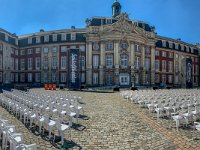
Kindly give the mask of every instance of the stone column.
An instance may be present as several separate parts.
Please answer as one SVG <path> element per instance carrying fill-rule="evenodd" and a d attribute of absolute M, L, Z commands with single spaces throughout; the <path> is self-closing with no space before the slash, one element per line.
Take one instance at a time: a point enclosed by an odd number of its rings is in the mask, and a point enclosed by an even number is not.
<path fill-rule="evenodd" d="M 131 70 L 131 79 L 132 87 L 134 85 L 135 81 L 135 69 L 134 71 L 135 63 L 134 65 L 135 61 L 135 45 L 132 43 L 130 43 L 130 57 L 129 55 Z"/>
<path fill-rule="evenodd" d="M 151 85 L 153 86 L 155 83 L 155 48 L 153 45 L 151 48 Z"/>
<path fill-rule="evenodd" d="M 115 85 L 119 85 L 119 41 L 115 41 L 114 44 L 114 63 L 115 69 L 114 73 L 115 77 Z"/>
<path fill-rule="evenodd" d="M 104 85 L 104 81 L 105 81 L 104 77 L 104 73 L 105 59 L 105 43 L 103 42 L 101 42 L 100 49 L 100 75 L 99 79 L 100 79 L 99 83 L 102 87 Z"/>
<path fill-rule="evenodd" d="M 87 64 L 86 69 L 86 84 L 91 85 L 92 83 L 92 42 L 88 42 L 90 43 L 87 43 L 87 47 L 86 50 L 87 48 L 86 55 L 86 66 Z"/>
<path fill-rule="evenodd" d="M 143 44 L 141 47 L 142 56 L 141 54 L 141 67 L 143 68 L 142 71 L 142 83 L 143 85 L 146 84 L 145 81 L 145 48 Z"/>

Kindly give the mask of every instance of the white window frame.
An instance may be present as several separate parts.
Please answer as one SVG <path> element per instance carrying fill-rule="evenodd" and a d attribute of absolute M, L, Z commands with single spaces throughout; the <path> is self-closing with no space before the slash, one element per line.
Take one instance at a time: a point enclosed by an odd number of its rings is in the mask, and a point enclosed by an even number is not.
<path fill-rule="evenodd" d="M 145 70 L 149 70 L 150 68 L 150 58 L 146 57 L 145 60 Z"/>
<path fill-rule="evenodd" d="M 44 42 L 49 42 L 49 35 L 45 35 L 44 38 Z"/>
<path fill-rule="evenodd" d="M 41 41 L 40 36 L 37 36 L 36 39 L 36 44 L 39 44 Z"/>
<path fill-rule="evenodd" d="M 32 70 L 32 65 L 33 67 L 32 63 L 33 65 L 33 58 L 28 58 L 28 70 Z"/>
<path fill-rule="evenodd" d="M 121 66 L 124 67 L 128 67 L 128 62 L 129 64 L 128 59 L 128 55 L 126 54 L 122 54 L 121 57 Z"/>
<path fill-rule="evenodd" d="M 53 42 L 56 42 L 57 40 L 57 34 L 53 34 L 52 37 L 53 35 Z"/>
<path fill-rule="evenodd" d="M 57 80 L 56 75 L 56 73 L 54 72 L 52 72 L 52 76 L 50 77 L 53 79 L 51 79 L 54 84 Z"/>
<path fill-rule="evenodd" d="M 79 47 L 79 48 L 81 52 L 85 52 L 85 47 L 86 46 L 82 45 L 80 46 Z"/>
<path fill-rule="evenodd" d="M 41 74 L 39 73 L 35 73 L 35 82 L 40 82 L 41 80 Z"/>
<path fill-rule="evenodd" d="M 52 57 L 52 69 L 56 69 L 57 67 L 57 57 L 53 56 L 55 57 Z"/>
<path fill-rule="evenodd" d="M 162 83 L 166 83 L 166 74 L 162 74 Z"/>
<path fill-rule="evenodd" d="M 99 66 L 99 55 L 93 55 L 93 66 L 94 68 L 98 68 Z"/>
<path fill-rule="evenodd" d="M 81 83 L 85 83 L 86 79 L 85 81 L 85 73 L 81 73 Z"/>
<path fill-rule="evenodd" d="M 155 70 L 158 71 L 160 70 L 160 61 L 159 60 L 155 60 Z"/>
<path fill-rule="evenodd" d="M 61 35 L 61 39 L 62 41 L 66 41 L 67 40 L 67 36 L 66 33 L 62 33 Z"/>
<path fill-rule="evenodd" d="M 71 41 L 75 41 L 76 39 L 76 33 L 71 33 Z"/>
<path fill-rule="evenodd" d="M 66 68 L 66 63 L 67 57 L 65 56 L 61 56 L 61 70 L 65 70 Z"/>
<path fill-rule="evenodd" d="M 53 53 L 56 53 L 57 51 L 57 47 L 53 46 L 55 47 L 51 47 L 53 48 L 51 49 Z"/>
<path fill-rule="evenodd" d="M 166 57 L 166 51 L 162 51 L 162 57 Z"/>
<path fill-rule="evenodd" d="M 49 52 L 49 48 L 48 47 L 44 47 L 43 50 L 44 53 L 48 53 Z"/>
<path fill-rule="evenodd" d="M 48 73 L 46 72 L 44 72 L 43 77 L 44 79 L 44 83 L 47 83 L 48 81 Z"/>
<path fill-rule="evenodd" d="M 61 46 L 61 52 L 67 52 L 67 46 Z"/>
<path fill-rule="evenodd" d="M 166 71 L 166 60 L 162 60 L 162 71 Z"/>
<path fill-rule="evenodd" d="M 98 85 L 99 83 L 99 73 L 93 73 L 93 83 L 94 85 Z"/>
<path fill-rule="evenodd" d="M 113 66 L 113 55 L 111 54 L 106 54 L 106 67 L 108 68 L 112 68 Z"/>
<path fill-rule="evenodd" d="M 28 44 L 32 44 L 32 37 L 29 37 L 28 40 Z"/>
<path fill-rule="evenodd" d="M 136 57 L 135 68 L 138 69 L 140 68 L 140 62 L 141 58 L 137 56 Z"/>
<path fill-rule="evenodd" d="M 28 73 L 28 82 L 32 82 L 32 73 Z"/>
<path fill-rule="evenodd" d="M 60 80 L 62 83 L 66 82 L 66 73 L 64 72 L 63 71 L 60 75 Z"/>
<path fill-rule="evenodd" d="M 36 70 L 40 70 L 41 66 L 41 58 L 40 57 L 36 57 L 35 60 L 35 68 Z"/>
<path fill-rule="evenodd" d="M 166 47 L 166 41 L 164 40 L 162 40 L 162 47 Z"/>
<path fill-rule="evenodd" d="M 25 70 L 25 59 L 20 59 L 20 70 Z"/>
<path fill-rule="evenodd" d="M 5 34 L 5 41 L 7 41 L 8 43 L 9 38 L 7 34 Z"/>
<path fill-rule="evenodd" d="M 41 48 L 36 48 L 35 51 L 36 55 L 37 54 L 41 53 Z"/>
<path fill-rule="evenodd" d="M 111 42 L 107 42 L 106 45 L 106 50 L 113 50 L 114 46 L 113 42 L 109 41 Z"/>
<path fill-rule="evenodd" d="M 49 62 L 48 57 L 45 57 L 43 61 L 44 69 L 48 69 L 49 64 L 47 63 Z"/>
<path fill-rule="evenodd" d="M 28 49 L 28 54 L 33 54 L 33 49 Z"/>

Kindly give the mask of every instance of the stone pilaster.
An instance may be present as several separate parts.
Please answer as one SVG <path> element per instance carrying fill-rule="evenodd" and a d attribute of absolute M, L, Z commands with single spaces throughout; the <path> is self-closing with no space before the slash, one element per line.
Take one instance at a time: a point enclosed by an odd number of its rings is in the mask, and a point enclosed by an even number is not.
<path fill-rule="evenodd" d="M 130 46 L 130 57 L 128 58 L 130 58 L 131 72 L 131 84 L 134 85 L 135 81 L 135 69 L 134 71 L 135 66 L 134 61 L 135 63 L 135 47 L 133 43 L 131 43 Z"/>
<path fill-rule="evenodd" d="M 104 71 L 103 67 L 105 66 L 105 43 L 101 42 L 100 49 L 100 72 L 99 79 L 99 83 L 102 87 L 104 84 L 104 79 L 105 81 L 104 76 Z"/>
<path fill-rule="evenodd" d="M 142 56 L 141 54 L 141 60 L 142 74 L 142 83 L 143 85 L 146 84 L 145 81 L 145 48 L 143 44 L 141 47 Z"/>
<path fill-rule="evenodd" d="M 88 43 L 87 44 L 86 59 L 87 68 L 86 69 L 86 84 L 91 85 L 92 83 L 92 43 L 90 42 Z"/>
<path fill-rule="evenodd" d="M 115 75 L 115 85 L 119 85 L 119 42 L 117 41 L 115 41 L 114 46 L 114 63 L 115 69 L 114 73 Z"/>
<path fill-rule="evenodd" d="M 155 47 L 151 47 L 151 85 L 154 85 L 155 83 Z"/>

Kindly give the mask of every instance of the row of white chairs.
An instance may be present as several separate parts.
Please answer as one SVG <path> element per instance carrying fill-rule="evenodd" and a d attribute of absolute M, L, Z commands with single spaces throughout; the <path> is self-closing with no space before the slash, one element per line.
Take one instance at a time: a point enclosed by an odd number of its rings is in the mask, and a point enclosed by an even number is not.
<path fill-rule="evenodd" d="M 122 97 L 128 101 L 135 102 L 133 103 L 139 104 L 139 107 L 145 107 L 149 109 L 149 113 L 156 113 L 157 119 L 158 119 L 165 116 L 175 121 L 176 123 L 176 127 L 177 129 L 182 125 L 188 126 L 191 123 L 195 124 L 197 120 L 200 119 L 200 93 L 198 89 L 176 89 L 172 90 L 148 90 L 134 91 L 126 90 L 128 91 L 123 91 L 120 93 Z"/>
<path fill-rule="evenodd" d="M 48 136 L 50 140 L 51 138 L 51 134 L 53 130 L 58 130 L 59 136 L 61 136 L 61 143 L 63 146 L 64 140 L 64 132 L 69 129 L 70 133 L 70 140 L 71 138 L 71 131 L 70 129 L 72 125 L 72 119 L 75 117 L 78 123 L 78 118 L 80 114 L 80 110 L 83 110 L 82 106 L 79 105 L 79 101 L 81 100 L 81 97 L 72 96 L 72 93 L 68 93 L 68 95 L 65 95 L 61 93 L 52 92 L 48 92 L 48 96 L 45 92 L 32 91 L 26 92 L 16 90 L 12 90 L 12 92 L 7 91 L 3 91 L 3 94 L 0 99 L 0 104 L 4 107 L 11 113 L 12 113 L 21 120 L 24 124 L 28 124 L 29 123 L 30 128 L 34 127 L 33 123 L 38 126 L 39 126 L 39 133 L 43 133 L 44 134 L 44 129 L 47 129 L 49 134 Z M 53 139 L 55 140 L 55 133 Z M 64 119 L 68 119 L 67 121 Z M 43 128 L 43 132 L 42 131 Z"/>
<path fill-rule="evenodd" d="M 28 145 L 24 144 L 24 138 L 22 133 L 17 133 L 16 131 L 16 127 L 13 125 L 9 124 L 8 120 L 6 120 L 0 117 L 0 137 L 2 141 L 2 150 L 6 150 L 9 142 L 10 150 L 37 150 L 37 148 L 36 144 L 34 144 Z"/>

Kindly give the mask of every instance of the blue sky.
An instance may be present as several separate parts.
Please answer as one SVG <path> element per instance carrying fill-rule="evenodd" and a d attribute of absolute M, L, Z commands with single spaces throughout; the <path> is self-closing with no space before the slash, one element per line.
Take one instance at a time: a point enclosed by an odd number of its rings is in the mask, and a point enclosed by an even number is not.
<path fill-rule="evenodd" d="M 70 28 L 71 26 L 75 26 L 81 28 L 85 28 L 85 19 L 94 16 L 111 16 L 111 6 L 114 0 L 0 0 L 0 27 L 5 29 L 12 33 L 16 33 L 17 35 L 21 35 L 36 32 L 42 29 L 49 30 Z M 119 0 L 122 5 L 122 11 L 128 13 L 130 18 L 133 19 L 149 22 L 150 25 L 154 25 L 156 28 L 156 32 L 160 35 L 173 38 L 175 39 L 180 38 L 184 41 L 192 43 L 200 43 L 200 0 Z"/>

